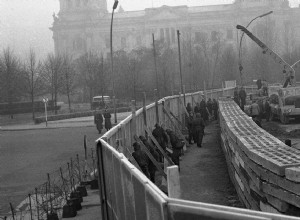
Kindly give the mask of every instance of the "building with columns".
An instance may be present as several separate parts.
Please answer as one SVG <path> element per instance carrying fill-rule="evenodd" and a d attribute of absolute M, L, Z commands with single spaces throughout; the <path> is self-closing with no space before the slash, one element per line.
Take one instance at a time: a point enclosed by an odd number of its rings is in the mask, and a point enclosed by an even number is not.
<path fill-rule="evenodd" d="M 124 11 L 121 6 L 114 16 L 113 39 L 114 50 L 123 50 L 128 51 L 140 47 L 150 47 L 152 44 L 152 32 L 156 38 L 171 46 L 177 46 L 177 39 L 176 30 L 180 30 L 184 39 L 191 40 L 192 44 L 197 44 L 204 32 L 208 36 L 211 41 L 216 41 L 217 34 L 221 33 L 224 40 L 235 48 L 238 48 L 238 33 L 235 25 L 240 24 L 246 26 L 253 18 L 272 10 L 275 13 L 257 21 L 252 25 L 250 30 L 259 35 L 266 27 L 259 28 L 258 26 L 267 22 L 274 28 L 274 32 L 278 39 L 274 49 L 282 52 L 294 48 L 300 41 L 300 8 L 290 8 L 288 0 L 236 0 L 232 4 L 186 7 L 188 6 L 164 6 L 157 8 L 149 8 L 139 11 Z M 73 55 L 75 58 L 90 51 L 103 54 L 105 57 L 110 51 L 110 32 L 111 14 L 107 10 L 107 4 L 106 0 L 60 0 L 60 10 L 57 16 L 53 15 L 54 19 L 53 26 L 50 28 L 53 32 L 53 36 L 56 54 L 68 53 Z"/>

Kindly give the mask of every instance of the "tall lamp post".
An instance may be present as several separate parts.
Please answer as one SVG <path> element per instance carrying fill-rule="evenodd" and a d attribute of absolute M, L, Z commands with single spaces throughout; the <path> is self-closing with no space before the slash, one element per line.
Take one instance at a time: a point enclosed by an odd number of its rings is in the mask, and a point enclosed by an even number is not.
<path fill-rule="evenodd" d="M 113 95 L 114 114 L 114 119 L 115 125 L 117 122 L 117 118 L 116 107 L 115 92 L 114 71 L 113 54 L 113 39 L 112 34 L 113 24 L 113 20 L 114 12 L 118 5 L 119 1 L 117 0 L 115 0 L 113 7 L 111 21 L 110 38 L 110 45 L 111 59 L 111 63 L 112 79 Z"/>
<path fill-rule="evenodd" d="M 186 105 L 185 95 L 183 85 L 182 69 L 181 59 L 181 55 L 180 40 L 180 32 L 181 31 L 177 30 L 178 47 L 179 63 L 179 68 L 180 78 L 181 90 L 181 94 L 183 94 L 184 98 L 184 105 Z"/>
<path fill-rule="evenodd" d="M 242 75 L 242 71 L 243 69 L 241 55 L 242 57 L 242 41 L 244 36 L 244 32 L 243 32 L 240 39 L 239 50 L 239 67 L 240 75 L 241 83 L 243 86 Z M 247 29 L 251 24 L 252 22 L 259 18 L 262 18 L 269 15 L 273 13 L 273 11 L 269 11 L 271 12 L 265 13 L 254 18 L 250 21 L 246 27 Z"/>

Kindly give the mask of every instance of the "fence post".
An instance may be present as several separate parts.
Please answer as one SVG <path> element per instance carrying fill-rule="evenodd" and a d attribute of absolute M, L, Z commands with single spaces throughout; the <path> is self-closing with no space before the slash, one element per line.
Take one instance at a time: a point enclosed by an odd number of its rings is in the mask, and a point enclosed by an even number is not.
<path fill-rule="evenodd" d="M 156 123 L 159 124 L 159 119 L 158 104 L 158 93 L 157 89 L 154 90 L 155 94 L 155 105 L 156 119 Z"/>
<path fill-rule="evenodd" d="M 13 220 L 15 220 L 15 214 L 14 209 L 12 203 L 8 203 L 10 204 L 10 208 L 12 213 Z"/>
<path fill-rule="evenodd" d="M 98 141 L 96 145 L 97 162 L 98 176 L 99 190 L 101 209 L 102 219 L 105 220 L 109 220 L 108 210 L 106 192 L 105 177 L 104 170 L 104 166 L 103 149 L 101 141 Z"/>
<path fill-rule="evenodd" d="M 146 92 L 143 92 L 143 114 L 144 124 L 146 128 L 147 126 L 147 118 L 146 103 Z"/>
<path fill-rule="evenodd" d="M 35 195 L 36 199 L 35 197 L 36 201 L 36 205 L 37 215 L 37 219 L 39 220 L 39 211 L 38 198 L 38 191 L 36 187 L 35 190 Z"/>
<path fill-rule="evenodd" d="M 30 213 L 30 219 L 33 220 L 32 211 L 31 197 L 31 194 L 28 194 L 29 203 Z"/>
<path fill-rule="evenodd" d="M 167 176 L 168 192 L 168 196 L 171 198 L 179 199 L 180 197 L 181 192 L 180 187 L 179 170 L 177 165 L 172 166 L 168 167 L 167 168 Z"/>
<path fill-rule="evenodd" d="M 131 119 L 131 143 L 135 142 L 134 141 L 134 136 L 136 133 L 136 111 L 135 104 L 135 100 L 132 100 L 131 103 L 132 121 Z"/>

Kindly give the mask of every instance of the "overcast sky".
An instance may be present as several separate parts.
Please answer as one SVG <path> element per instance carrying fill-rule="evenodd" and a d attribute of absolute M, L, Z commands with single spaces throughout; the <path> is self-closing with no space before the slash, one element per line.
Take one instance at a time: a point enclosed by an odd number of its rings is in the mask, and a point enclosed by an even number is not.
<path fill-rule="evenodd" d="M 34 47 L 39 54 L 43 57 L 48 53 L 53 51 L 53 46 L 52 33 L 49 29 L 53 21 L 52 15 L 54 11 L 56 14 L 59 10 L 59 0 L 0 0 L 0 49 L 10 46 L 19 55 L 24 56 L 29 47 Z M 140 10 L 154 6 L 154 7 L 158 7 L 162 5 L 186 5 L 191 6 L 221 4 L 229 4 L 233 2 L 233 0 L 119 0 L 120 4 L 126 10 Z M 299 4 L 300 0 L 290 0 L 291 5 L 294 6 Z M 108 8 L 111 8 L 114 0 L 108 0 Z"/>

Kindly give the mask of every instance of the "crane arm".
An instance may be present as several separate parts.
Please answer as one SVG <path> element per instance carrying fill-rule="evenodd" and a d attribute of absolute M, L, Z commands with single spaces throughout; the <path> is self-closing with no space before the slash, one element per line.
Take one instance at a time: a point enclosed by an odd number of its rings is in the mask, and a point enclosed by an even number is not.
<path fill-rule="evenodd" d="M 285 82 L 283 86 L 284 88 L 288 86 L 288 84 L 294 85 L 295 77 L 295 71 L 292 66 L 291 66 L 285 61 L 277 54 L 269 48 L 259 39 L 255 36 L 248 30 L 244 27 L 240 25 L 237 25 L 236 28 L 242 31 L 250 37 L 258 46 L 262 48 L 263 52 L 263 54 L 265 54 L 269 56 L 277 63 L 283 68 L 283 72 L 285 76 Z"/>

